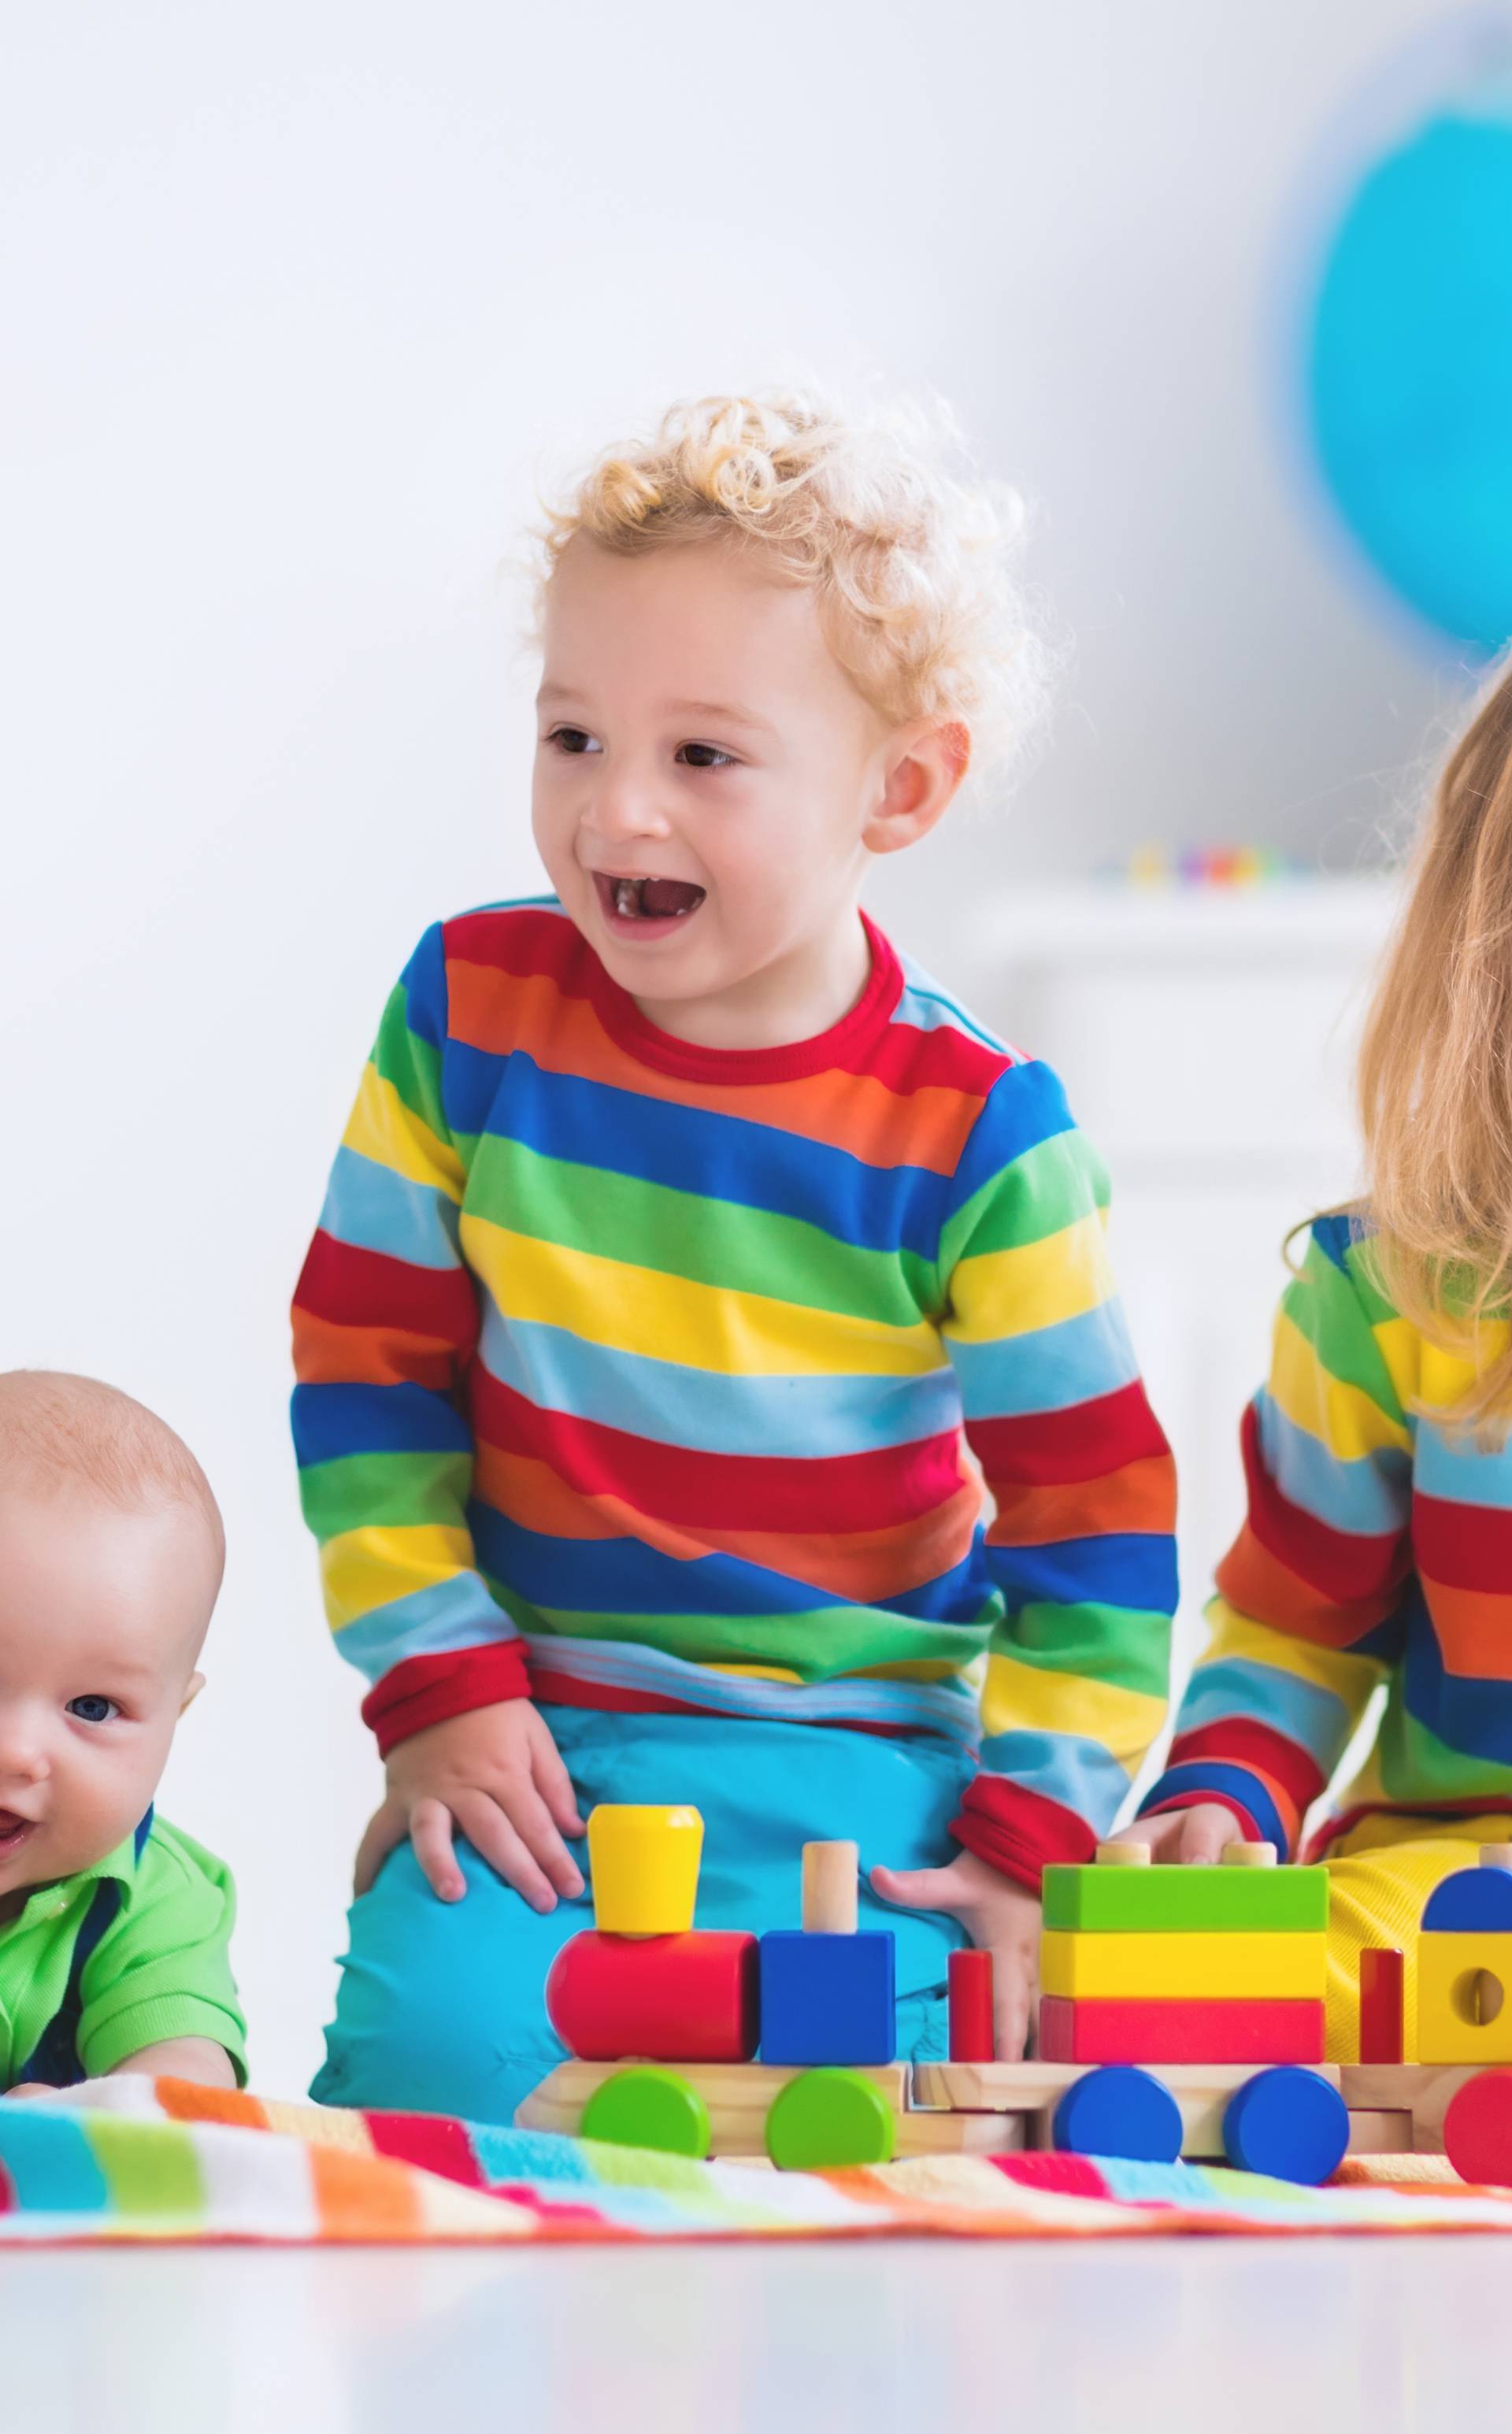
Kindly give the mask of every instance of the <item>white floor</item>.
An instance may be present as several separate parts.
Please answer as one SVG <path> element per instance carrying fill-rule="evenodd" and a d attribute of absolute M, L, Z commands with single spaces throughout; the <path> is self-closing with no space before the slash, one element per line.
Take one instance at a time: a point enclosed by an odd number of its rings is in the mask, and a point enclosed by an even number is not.
<path fill-rule="evenodd" d="M 463 2434 L 501 2426 L 539 2434 L 996 2434 L 1017 2427 L 1082 2434 L 1433 2434 L 1502 2420 L 1511 2249 L 1500 2239 L 1447 2237 L 1432 2240 L 1153 2241 L 1147 2244 L 868 2244 L 518 2254 L 264 2251 L 8 2254 L 0 2263 L 0 2434 Z"/>

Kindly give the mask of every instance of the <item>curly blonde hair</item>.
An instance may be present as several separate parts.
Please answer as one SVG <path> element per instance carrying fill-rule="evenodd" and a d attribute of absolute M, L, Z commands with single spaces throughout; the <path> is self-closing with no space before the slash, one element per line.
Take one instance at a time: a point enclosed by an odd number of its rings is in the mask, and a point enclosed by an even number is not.
<path fill-rule="evenodd" d="M 537 593 L 538 617 L 561 554 L 578 534 L 623 555 L 720 538 L 766 552 L 779 576 L 815 591 L 832 650 L 864 697 L 889 722 L 960 722 L 971 731 L 973 777 L 1003 772 L 1024 755 L 1047 710 L 1050 653 L 1031 620 L 1015 569 L 1025 513 L 1017 492 L 963 466 L 957 476 L 946 460 L 965 454 L 949 410 L 901 402 L 852 415 L 813 392 L 710 397 L 673 405 L 649 437 L 603 451 L 562 505 L 547 505 Z"/>

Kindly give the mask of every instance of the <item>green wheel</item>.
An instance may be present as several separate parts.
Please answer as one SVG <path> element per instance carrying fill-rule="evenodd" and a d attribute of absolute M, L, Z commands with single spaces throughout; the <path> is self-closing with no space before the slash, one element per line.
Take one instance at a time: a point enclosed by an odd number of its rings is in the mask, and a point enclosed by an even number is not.
<path fill-rule="evenodd" d="M 707 2158 L 712 2139 L 708 2109 L 696 2090 L 676 2071 L 654 2065 L 636 2065 L 617 2072 L 595 2090 L 583 2108 L 578 2134 L 602 2143 L 654 2150 L 694 2158 Z"/>
<path fill-rule="evenodd" d="M 891 2103 L 880 2086 L 852 2069 L 825 2067 L 809 2070 L 791 2081 L 775 2099 L 765 2121 L 765 2143 L 771 2162 L 783 2168 L 830 2168 L 888 2162 L 896 2151 L 897 2121 Z"/>

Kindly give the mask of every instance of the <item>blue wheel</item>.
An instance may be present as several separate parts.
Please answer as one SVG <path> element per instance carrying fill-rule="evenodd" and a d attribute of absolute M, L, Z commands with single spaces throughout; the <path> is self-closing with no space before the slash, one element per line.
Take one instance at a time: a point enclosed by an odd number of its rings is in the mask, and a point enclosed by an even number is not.
<path fill-rule="evenodd" d="M 1059 2151 L 1128 2160 L 1169 2163 L 1180 2157 L 1183 2124 L 1177 2101 L 1163 2083 L 1135 2066 L 1117 2065 L 1092 2069 L 1065 2091 L 1055 2109 L 1052 2129 L 1053 2146 Z"/>
<path fill-rule="evenodd" d="M 1312 2069 L 1284 2064 L 1260 2071 L 1238 2090 L 1227 2107 L 1224 2122 L 1225 2148 L 1229 2163 L 1239 2169 L 1314 2186 L 1331 2176 L 1347 2151 L 1349 2133 L 1349 2113 L 1339 2091 Z"/>

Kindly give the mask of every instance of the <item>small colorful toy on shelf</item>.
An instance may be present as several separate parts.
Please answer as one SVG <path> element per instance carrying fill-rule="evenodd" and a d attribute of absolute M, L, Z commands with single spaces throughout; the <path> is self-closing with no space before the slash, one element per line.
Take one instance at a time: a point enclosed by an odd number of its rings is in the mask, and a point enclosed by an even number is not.
<path fill-rule="evenodd" d="M 703 1824 L 694 1808 L 598 1807 L 588 1823 L 596 1928 L 563 1945 L 547 1979 L 547 2012 L 570 2054 L 519 2107 L 519 2125 L 693 2155 L 765 2155 L 782 2168 L 837 2168 L 936 2152 L 1003 2153 L 1028 2146 L 1156 2161 L 1203 2157 L 1300 2183 L 1325 2180 L 1348 2152 L 1445 2151 L 1465 2177 L 1512 2183 L 1512 2070 L 1485 2067 L 1512 2061 L 1512 2011 L 1501 1999 L 1512 1968 L 1512 1849 L 1493 1846 L 1437 1888 L 1424 1911 L 1418 1977 L 1418 2065 L 1402 2064 L 1402 1955 L 1366 1952 L 1361 1967 L 1362 2062 L 1340 2066 L 1323 2061 L 1328 1876 L 1324 1867 L 1279 1866 L 1270 1845 L 1231 1844 L 1217 1868 L 1156 1866 L 1143 1845 L 1102 1845 L 1093 1865 L 1045 1870 L 1039 2060 L 1005 2065 L 993 2061 L 991 1957 L 963 1950 L 950 1963 L 950 2061 L 906 2065 L 895 2059 L 894 1936 L 858 1928 L 858 1854 L 853 1843 L 808 1843 L 802 1852 L 802 1928 L 756 1935 L 693 1927 Z"/>
<path fill-rule="evenodd" d="M 1319 876 L 1315 866 L 1273 848 L 1257 845 L 1178 848 L 1150 842 L 1134 849 L 1125 861 L 1100 865 L 1097 875 L 1101 881 L 1143 890 L 1176 887 L 1187 890 L 1245 889 Z"/>

